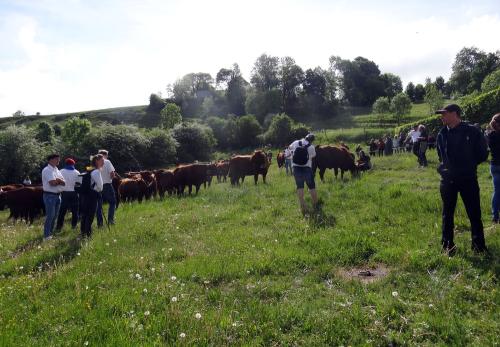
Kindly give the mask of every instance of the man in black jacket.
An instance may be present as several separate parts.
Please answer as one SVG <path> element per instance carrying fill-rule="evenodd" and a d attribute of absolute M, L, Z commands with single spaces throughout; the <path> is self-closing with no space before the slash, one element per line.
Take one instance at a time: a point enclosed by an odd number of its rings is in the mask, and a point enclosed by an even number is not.
<path fill-rule="evenodd" d="M 488 154 L 486 142 L 482 133 L 476 127 L 461 121 L 461 108 L 455 104 L 451 104 L 436 112 L 441 115 L 444 126 L 437 136 L 437 150 L 440 161 L 438 171 L 441 175 L 440 191 L 443 203 L 442 222 L 442 242 L 443 250 L 449 255 L 453 255 L 457 249 L 453 241 L 454 233 L 454 214 L 459 192 L 462 199 L 471 224 L 472 240 L 472 249 L 477 252 L 482 252 L 486 250 L 481 213 L 479 187 L 477 176 L 477 166 L 487 159 Z"/>

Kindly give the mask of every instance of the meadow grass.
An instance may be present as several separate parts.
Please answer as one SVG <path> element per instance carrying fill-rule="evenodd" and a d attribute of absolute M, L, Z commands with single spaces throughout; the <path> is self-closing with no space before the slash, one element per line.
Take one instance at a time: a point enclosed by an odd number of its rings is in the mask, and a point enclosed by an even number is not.
<path fill-rule="evenodd" d="M 430 168 L 418 169 L 414 156 L 406 154 L 374 159 L 374 170 L 357 179 L 335 180 L 328 171 L 325 183 L 316 182 L 323 209 L 303 218 L 295 198 L 293 180 L 272 164 L 267 185 L 255 185 L 249 176 L 241 187 L 230 187 L 228 183 L 215 184 L 195 196 L 121 205 L 117 212 L 117 224 L 110 229 L 97 230 L 90 242 L 80 242 L 67 223 L 61 234 L 49 242 L 41 242 L 41 220 L 30 226 L 6 221 L 7 213 L 1 213 L 0 254 L 0 345 L 87 345 L 92 346 L 183 345 L 284 345 L 318 346 L 325 345 L 465 345 L 488 346 L 498 345 L 500 333 L 498 281 L 500 242 L 498 228 L 489 222 L 490 181 L 486 163 L 480 167 L 480 179 L 487 243 L 491 252 L 489 256 L 474 255 L 470 249 L 469 226 L 461 201 L 457 212 L 456 227 L 457 256 L 450 258 L 440 253 L 440 203 L 435 153 L 430 153 Z M 369 284 L 347 279 L 339 271 L 355 267 L 369 268 L 380 264 L 389 268 L 388 276 Z"/>

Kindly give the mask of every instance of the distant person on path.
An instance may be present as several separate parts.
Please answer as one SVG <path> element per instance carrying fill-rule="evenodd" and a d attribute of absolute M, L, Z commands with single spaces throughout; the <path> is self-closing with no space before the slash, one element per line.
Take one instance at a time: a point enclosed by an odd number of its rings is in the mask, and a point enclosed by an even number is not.
<path fill-rule="evenodd" d="M 426 156 L 426 152 L 428 147 L 428 134 L 426 129 L 424 125 L 420 125 L 418 129 L 420 133 L 420 135 L 418 139 L 418 160 L 421 167 L 427 167 L 428 163 Z"/>
<path fill-rule="evenodd" d="M 28 186 L 32 184 L 31 180 L 30 179 L 28 175 L 23 181 L 23 185 L 24 185 Z"/>
<path fill-rule="evenodd" d="M 318 200 L 315 185 L 314 176 L 312 170 L 312 159 L 317 155 L 313 144 L 315 137 L 313 134 L 309 134 L 303 139 L 294 141 L 289 147 L 292 153 L 292 165 L 297 189 L 297 193 L 302 213 L 305 214 L 307 210 L 304 198 L 304 184 L 307 184 L 312 200 L 313 208 L 317 207 Z"/>
<path fill-rule="evenodd" d="M 440 131 L 437 137 L 437 150 L 440 162 L 438 170 L 441 176 L 440 190 L 443 203 L 442 220 L 442 243 L 443 251 L 450 256 L 454 254 L 456 250 L 454 242 L 454 214 L 459 192 L 471 224 L 472 240 L 472 249 L 476 252 L 483 252 L 487 250 L 485 243 L 481 214 L 480 199 L 480 191 L 477 176 L 477 166 L 487 159 L 488 153 L 485 138 L 477 128 L 461 120 L 461 108 L 455 104 L 451 104 L 435 112 L 440 115 L 444 126 Z"/>
<path fill-rule="evenodd" d="M 420 136 L 419 125 L 415 125 L 413 129 L 408 133 L 408 138 L 410 142 L 412 151 L 413 153 L 417 158 L 420 164 L 420 147 L 418 141 L 418 140 Z"/>
<path fill-rule="evenodd" d="M 378 155 L 379 157 L 384 155 L 384 151 L 385 147 L 384 139 L 382 138 L 381 137 L 378 141 L 377 145 L 378 149 Z"/>
<path fill-rule="evenodd" d="M 386 137 L 384 147 L 384 155 L 387 156 L 392 155 L 393 153 L 393 142 L 391 136 L 388 134 Z"/>
<path fill-rule="evenodd" d="M 42 171 L 43 200 L 45 208 L 46 217 L 44 225 L 44 240 L 50 240 L 55 226 L 61 203 L 60 193 L 65 185 L 65 181 L 57 167 L 60 161 L 60 156 L 57 154 L 52 154 L 47 157 L 48 164 Z"/>
<path fill-rule="evenodd" d="M 285 165 L 286 175 L 293 174 L 292 165 L 292 154 L 291 150 L 287 147 L 284 151 Z"/>
<path fill-rule="evenodd" d="M 369 144 L 369 150 L 370 156 L 375 156 L 377 149 L 378 146 L 377 145 L 376 141 L 373 139 L 372 138 Z"/>
<path fill-rule="evenodd" d="M 112 180 L 115 176 L 115 169 L 113 165 L 109 159 L 108 161 L 108 151 L 103 149 L 97 153 L 103 156 L 104 163 L 101 172 L 102 177 L 103 185 L 102 195 L 99 197 L 97 209 L 97 224 L 99 228 L 103 226 L 103 202 L 108 202 L 109 206 L 108 211 L 108 216 L 107 220 L 110 225 L 112 225 L 116 222 L 114 218 L 116 205 L 116 197 L 114 189 L 112 185 Z"/>
<path fill-rule="evenodd" d="M 500 197 L 500 113 L 493 115 L 490 125 L 491 130 L 487 132 L 487 139 L 489 148 L 491 153 L 490 170 L 493 182 L 494 191 L 493 192 L 491 206 L 492 204 L 492 219 L 494 223 L 499 223 Z"/>
<path fill-rule="evenodd" d="M 75 190 L 75 185 L 77 182 L 81 182 L 81 179 L 79 171 L 75 169 L 75 161 L 71 158 L 67 158 L 65 161 L 66 166 L 60 171 L 66 183 L 61 194 L 61 205 L 59 215 L 57 221 L 56 230 L 61 230 L 63 226 L 65 217 L 68 210 L 70 210 L 72 215 L 71 225 L 73 230 L 77 227 L 79 216 L 79 199 L 78 195 Z"/>
<path fill-rule="evenodd" d="M 99 199 L 104 186 L 101 171 L 104 165 L 104 157 L 100 154 L 94 155 L 91 160 L 92 166 L 91 170 L 88 170 L 82 177 L 82 182 L 79 190 L 81 202 L 81 208 L 80 212 L 81 216 L 81 234 L 83 238 L 92 236 L 92 226 L 94 218 L 95 217 Z"/>

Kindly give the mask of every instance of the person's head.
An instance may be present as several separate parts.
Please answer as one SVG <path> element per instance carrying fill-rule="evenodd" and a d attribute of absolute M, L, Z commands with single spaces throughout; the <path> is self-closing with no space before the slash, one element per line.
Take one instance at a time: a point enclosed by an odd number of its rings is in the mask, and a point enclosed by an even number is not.
<path fill-rule="evenodd" d="M 54 153 L 47 156 L 47 162 L 52 166 L 56 167 L 58 166 L 60 162 L 60 158 L 59 154 Z"/>
<path fill-rule="evenodd" d="M 107 159 L 109 154 L 109 152 L 108 151 L 104 149 L 100 149 L 98 152 L 98 154 L 102 155 L 105 158 L 103 159 Z"/>
<path fill-rule="evenodd" d="M 314 142 L 315 138 L 315 135 L 311 133 L 310 132 L 307 136 L 306 134 L 305 140 L 309 142 L 310 143 Z"/>
<path fill-rule="evenodd" d="M 461 113 L 462 113 L 461 109 L 458 105 L 454 104 L 449 104 L 442 109 L 435 112 L 436 114 L 440 114 L 441 115 L 441 119 L 444 125 L 447 126 L 453 127 L 455 126 L 461 122 Z"/>
<path fill-rule="evenodd" d="M 500 131 L 500 113 L 496 113 L 492 118 L 489 124 L 491 128 L 495 131 Z"/>
<path fill-rule="evenodd" d="M 74 159 L 70 158 L 66 158 L 65 160 L 65 164 L 68 166 L 74 166 L 76 163 Z"/>
<path fill-rule="evenodd" d="M 96 154 L 98 155 L 94 155 L 91 159 L 92 166 L 97 169 L 99 169 L 103 166 L 104 162 L 104 156 L 101 154 Z"/>
<path fill-rule="evenodd" d="M 418 130 L 421 132 L 425 131 L 425 126 L 422 124 L 418 126 Z"/>

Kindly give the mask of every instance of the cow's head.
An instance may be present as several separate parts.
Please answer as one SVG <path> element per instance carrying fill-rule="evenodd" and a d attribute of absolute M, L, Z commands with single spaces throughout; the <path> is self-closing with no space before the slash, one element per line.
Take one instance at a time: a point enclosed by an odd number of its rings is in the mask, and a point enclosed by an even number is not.
<path fill-rule="evenodd" d="M 252 163 L 256 169 L 264 169 L 268 167 L 268 159 L 266 155 L 263 151 L 259 150 L 256 150 L 252 156 L 251 161 L 253 162 Z"/>
<path fill-rule="evenodd" d="M 3 191 L 0 187 L 0 211 L 3 211 L 5 209 L 6 203 L 6 198 L 7 192 Z"/>

